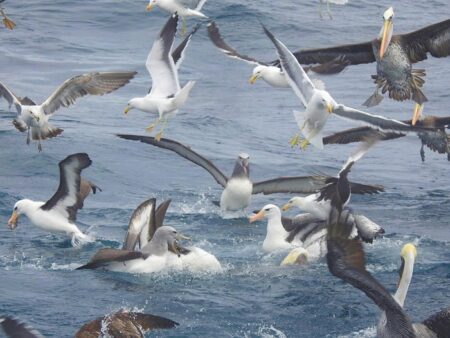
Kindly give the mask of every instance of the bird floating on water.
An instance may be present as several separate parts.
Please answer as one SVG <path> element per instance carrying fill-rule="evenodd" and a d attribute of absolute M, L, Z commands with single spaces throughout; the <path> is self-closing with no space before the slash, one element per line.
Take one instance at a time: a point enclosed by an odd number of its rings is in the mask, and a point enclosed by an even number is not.
<path fill-rule="evenodd" d="M 170 115 L 175 114 L 180 107 L 184 105 L 195 82 L 196 81 L 190 81 L 181 89 L 178 78 L 178 71 L 173 56 L 172 49 L 177 28 L 178 19 L 178 15 L 174 14 L 168 20 L 162 29 L 158 38 L 153 44 L 146 62 L 146 67 L 152 79 L 152 86 L 149 94 L 144 97 L 136 97 L 130 100 L 123 113 L 127 114 L 132 109 L 137 109 L 146 112 L 159 115 L 156 121 L 149 125 L 145 131 L 151 132 L 161 121 L 163 124 L 155 138 L 160 139 L 167 124 L 167 120 Z M 188 43 L 189 39 L 185 40 L 186 42 L 182 48 L 181 53 L 183 52 Z M 179 58 L 180 63 L 183 58 Z M 188 38 L 192 37 L 192 33 Z"/>
<path fill-rule="evenodd" d="M 17 227 L 19 217 L 22 213 L 36 226 L 46 231 L 55 232 L 63 232 L 71 238 L 71 243 L 75 248 L 86 242 L 92 241 L 92 237 L 81 232 L 75 223 L 77 211 L 83 207 L 84 200 L 89 194 L 91 190 L 95 194 L 97 190 L 102 190 L 91 182 L 81 179 L 81 171 L 90 166 L 92 162 L 87 154 L 83 153 L 79 153 L 68 156 L 59 163 L 60 181 L 57 191 L 47 202 L 35 201 L 28 199 L 23 199 L 16 202 L 11 216 L 8 221 L 8 225 L 12 231 Z"/>
<path fill-rule="evenodd" d="M 256 80 L 260 78 L 273 87 L 286 88 L 290 87 L 278 61 L 278 64 L 260 61 L 254 58 L 239 53 L 225 42 L 221 36 L 218 28 L 215 22 L 211 21 L 207 26 L 209 38 L 218 49 L 222 51 L 225 55 L 235 59 L 241 60 L 250 64 L 255 65 L 252 75 L 249 79 L 249 83 L 252 84 L 256 82 Z M 349 63 L 342 57 L 336 57 L 336 58 L 326 63 L 314 66 L 302 66 L 305 72 L 311 71 L 320 74 L 336 74 L 342 71 Z"/>
<path fill-rule="evenodd" d="M 0 83 L 0 97 L 5 98 L 10 107 L 14 104 L 18 115 L 13 121 L 13 125 L 21 132 L 27 132 L 27 144 L 30 144 L 30 130 L 31 132 L 31 138 L 38 141 L 38 150 L 42 151 L 41 141 L 46 139 L 55 137 L 61 134 L 63 130 L 52 125 L 49 122 L 50 117 L 61 107 L 68 107 L 73 104 L 77 99 L 86 95 L 103 95 L 112 92 L 125 85 L 135 76 L 136 72 L 95 72 L 76 76 L 67 80 L 56 90 L 40 105 L 36 104 L 30 99 L 26 97 L 22 99 L 16 95 L 2 83 Z"/>

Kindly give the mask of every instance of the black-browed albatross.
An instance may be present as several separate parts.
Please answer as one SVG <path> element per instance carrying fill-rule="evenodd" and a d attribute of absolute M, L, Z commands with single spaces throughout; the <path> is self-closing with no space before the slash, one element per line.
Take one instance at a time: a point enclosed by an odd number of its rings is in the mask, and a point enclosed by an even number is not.
<path fill-rule="evenodd" d="M 77 211 L 83 207 L 84 200 L 89 194 L 91 190 L 95 194 L 97 190 L 100 190 L 96 185 L 88 181 L 81 179 L 81 171 L 90 166 L 92 162 L 86 153 L 76 153 L 68 156 L 59 163 L 60 179 L 58 188 L 54 195 L 46 202 L 37 201 L 33 201 L 29 199 L 23 199 L 16 202 L 11 216 L 8 221 L 8 225 L 12 230 L 16 228 L 20 214 L 26 215 L 31 222 L 38 227 L 44 230 L 52 232 L 62 232 L 71 237 L 71 242 L 73 246 L 78 246 L 85 242 L 90 240 L 90 237 L 79 230 L 75 223 Z"/>
<path fill-rule="evenodd" d="M 269 180 L 257 182 L 252 182 L 249 177 L 249 156 L 246 154 L 240 154 L 237 160 L 231 177 L 228 177 L 211 162 L 188 147 L 178 142 L 164 138 L 159 141 L 152 137 L 134 135 L 118 134 L 118 136 L 125 139 L 143 142 L 154 146 L 172 151 L 192 162 L 200 166 L 210 173 L 214 178 L 224 189 L 221 195 L 220 204 L 221 209 L 227 211 L 234 211 L 244 209 L 250 204 L 252 194 L 295 193 L 314 193 L 326 185 L 326 181 L 328 177 L 317 175 L 311 176 L 281 177 Z M 381 186 L 373 186 L 355 183 L 351 183 L 354 193 L 374 193 L 380 191 Z"/>
<path fill-rule="evenodd" d="M 374 115 L 348 107 L 342 104 L 338 104 L 326 90 L 317 88 L 311 81 L 304 71 L 297 60 L 285 45 L 263 26 L 264 31 L 276 47 L 282 68 L 285 73 L 289 83 L 294 92 L 298 97 L 305 108 L 305 112 L 293 112 L 300 130 L 306 138 L 299 144 L 303 149 L 309 143 L 319 148 L 323 148 L 323 139 L 322 130 L 329 116 L 333 113 L 344 118 L 360 121 L 377 129 L 400 132 L 416 132 L 426 130 L 431 128 L 415 127 L 396 120 L 386 118 L 382 116 Z M 299 141 L 299 134 L 292 139 L 290 143 L 295 146 Z"/>
<path fill-rule="evenodd" d="M 289 85 L 285 76 L 281 69 L 280 65 L 275 65 L 272 61 L 272 63 L 260 61 L 252 57 L 238 53 L 235 49 L 228 45 L 223 39 L 215 22 L 211 21 L 207 27 L 209 37 L 213 44 L 226 55 L 232 58 L 244 61 L 255 66 L 252 75 L 249 79 L 249 83 L 253 84 L 256 80 L 260 78 L 273 87 L 289 88 Z M 336 58 L 326 63 L 314 66 L 303 66 L 304 72 L 312 71 L 319 74 L 336 74 L 342 71 L 348 64 L 343 57 L 336 57 Z"/>
<path fill-rule="evenodd" d="M 410 33 L 393 35 L 393 25 L 394 11 L 390 7 L 383 15 L 383 25 L 379 37 L 371 41 L 360 43 L 344 45 L 327 48 L 300 50 L 293 54 L 301 64 L 312 64 L 328 62 L 339 56 L 349 61 L 350 65 L 354 65 L 377 62 L 377 75 L 372 76 L 376 84 L 375 92 L 364 104 L 369 107 L 376 105 L 383 99 L 378 90 L 382 89 L 382 93 L 389 92 L 389 98 L 400 101 L 411 99 L 417 102 L 413 119 L 413 126 L 421 110 L 421 105 L 428 100 L 420 89 L 424 83 L 425 69 L 412 69 L 412 64 L 427 59 L 429 53 L 432 57 L 446 57 L 450 55 L 450 18 Z"/>
<path fill-rule="evenodd" d="M 27 139 L 27 145 L 30 141 L 30 129 L 31 131 L 31 138 L 38 141 L 38 150 L 42 151 L 41 140 L 57 136 L 63 132 L 63 130 L 55 127 L 48 122 L 53 113 L 62 107 L 68 107 L 73 104 L 77 99 L 86 95 L 103 95 L 114 91 L 128 83 L 135 76 L 136 72 L 94 72 L 76 76 L 67 80 L 57 89 L 40 105 L 36 104 L 29 98 L 22 99 L 17 96 L 2 83 L 0 81 L 0 96 L 6 99 L 10 107 L 14 104 L 18 114 L 13 121 L 14 126 L 21 132 L 28 132 Z"/>

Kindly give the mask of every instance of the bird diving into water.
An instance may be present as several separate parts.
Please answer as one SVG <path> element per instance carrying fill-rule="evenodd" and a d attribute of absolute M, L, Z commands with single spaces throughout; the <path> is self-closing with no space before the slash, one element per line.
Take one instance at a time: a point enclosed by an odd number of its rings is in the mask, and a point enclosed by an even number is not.
<path fill-rule="evenodd" d="M 348 60 L 350 65 L 355 65 L 376 62 L 377 74 L 372 76 L 376 85 L 375 93 L 365 101 L 364 105 L 370 107 L 379 104 L 383 98 L 379 91 L 389 93 L 389 97 L 397 101 L 412 100 L 416 102 L 413 117 L 413 126 L 420 115 L 423 103 L 428 100 L 421 90 L 424 83 L 425 69 L 412 69 L 412 64 L 425 60 L 430 55 L 437 58 L 450 56 L 450 18 L 407 34 L 393 34 L 394 12 L 392 6 L 383 13 L 383 25 L 377 38 L 368 42 L 344 45 L 326 48 L 298 50 L 294 55 L 302 65 L 328 62 L 340 56 Z"/>

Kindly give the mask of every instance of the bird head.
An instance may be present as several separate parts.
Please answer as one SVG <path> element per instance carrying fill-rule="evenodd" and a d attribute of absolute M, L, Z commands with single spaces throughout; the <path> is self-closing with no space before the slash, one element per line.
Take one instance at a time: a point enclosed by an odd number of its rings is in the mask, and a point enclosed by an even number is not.
<path fill-rule="evenodd" d="M 37 122 L 41 121 L 40 120 L 40 118 L 38 114 L 32 110 L 30 110 L 30 116 Z"/>
<path fill-rule="evenodd" d="M 264 71 L 266 67 L 262 65 L 257 65 L 253 70 L 252 76 L 250 77 L 248 81 L 250 84 L 254 84 L 256 80 L 262 76 Z"/>
<path fill-rule="evenodd" d="M 174 228 L 170 226 L 161 226 L 161 227 L 157 229 L 153 237 L 159 240 L 165 241 L 170 249 L 174 252 L 179 256 L 180 256 L 180 254 L 178 250 L 177 244 L 179 240 L 190 240 L 190 238 L 180 233 Z"/>
<path fill-rule="evenodd" d="M 313 101 L 316 106 L 317 109 L 324 110 L 331 114 L 335 108 L 337 104 L 336 102 L 327 91 L 321 90 L 317 90 L 315 94 L 314 93 L 314 97 Z"/>
<path fill-rule="evenodd" d="M 150 0 L 147 6 L 146 7 L 146 11 L 151 11 L 154 7 L 155 6 L 157 5 L 157 0 Z"/>
<path fill-rule="evenodd" d="M 298 196 L 291 198 L 287 203 L 283 205 L 281 209 L 284 211 L 286 211 L 290 209 L 292 207 L 302 208 L 303 204 L 303 198 L 301 197 L 296 197 Z"/>
<path fill-rule="evenodd" d="M 379 37 L 381 41 L 381 43 L 379 53 L 379 57 L 382 59 L 388 47 L 392 37 L 393 31 L 393 24 L 394 12 L 392 7 L 390 7 L 384 12 L 383 17 L 383 25 L 380 32 Z"/>
<path fill-rule="evenodd" d="M 16 202 L 14 206 L 13 211 L 8 221 L 8 227 L 12 230 L 13 230 L 17 227 L 18 223 L 19 217 L 23 212 L 23 210 L 26 204 L 26 200 L 21 200 L 17 202 Z"/>
<path fill-rule="evenodd" d="M 397 286 L 399 285 L 402 278 L 405 267 L 405 264 L 409 265 L 413 264 L 417 255 L 417 250 L 413 243 L 408 243 L 403 246 L 403 247 L 400 254 L 401 258 L 401 266 L 399 270 L 399 278 Z"/>
<path fill-rule="evenodd" d="M 250 223 L 267 218 L 269 219 L 273 217 L 281 217 L 281 213 L 279 208 L 276 205 L 270 204 L 264 206 L 261 210 L 248 218 Z"/>

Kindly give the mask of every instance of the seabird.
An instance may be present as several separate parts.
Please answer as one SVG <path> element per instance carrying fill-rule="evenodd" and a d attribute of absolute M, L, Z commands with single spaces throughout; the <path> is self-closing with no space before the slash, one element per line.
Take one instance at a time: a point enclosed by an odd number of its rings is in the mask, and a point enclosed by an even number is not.
<path fill-rule="evenodd" d="M 118 338 L 126 337 L 143 338 L 145 333 L 151 330 L 173 328 L 179 325 L 178 323 L 166 318 L 145 313 L 120 311 L 96 319 L 83 325 L 75 334 L 74 338 L 97 338 L 106 335 L 109 337 Z M 0 317 L 0 325 L 7 337 L 14 338 L 42 338 L 43 336 L 37 331 L 15 318 L 8 316 Z"/>
<path fill-rule="evenodd" d="M 299 127 L 305 138 L 300 145 L 303 149 L 309 143 L 319 148 L 323 149 L 322 130 L 329 116 L 333 113 L 337 115 L 348 119 L 361 121 L 378 129 L 401 132 L 412 132 L 423 131 L 424 128 L 415 127 L 395 120 L 357 110 L 336 102 L 326 90 L 316 88 L 304 71 L 297 60 L 284 44 L 274 37 L 272 33 L 263 26 L 264 31 L 274 44 L 278 54 L 282 68 L 285 73 L 289 83 L 295 93 L 299 98 L 304 107 L 306 108 L 304 112 L 293 112 Z M 294 145 L 300 141 L 298 135 L 291 140 L 291 144 Z"/>
<path fill-rule="evenodd" d="M 36 104 L 30 99 L 26 97 L 22 99 L 14 94 L 10 89 L 0 82 L 0 96 L 6 99 L 10 107 L 14 104 L 18 114 L 13 121 L 13 125 L 21 132 L 27 131 L 27 144 L 30 144 L 30 129 L 31 131 L 31 138 L 38 141 L 38 149 L 42 152 L 41 140 L 58 136 L 64 131 L 55 127 L 48 122 L 53 113 L 57 111 L 60 107 L 68 107 L 73 104 L 77 99 L 86 95 L 103 95 L 114 91 L 128 83 L 135 76 L 136 72 L 94 72 L 76 76 L 67 80 L 40 105 Z"/>
<path fill-rule="evenodd" d="M 224 41 L 215 22 L 211 21 L 207 27 L 209 37 L 213 44 L 227 56 L 236 59 L 244 61 L 255 66 L 252 75 L 249 79 L 249 83 L 253 84 L 256 80 L 260 78 L 273 87 L 288 88 L 290 87 L 278 61 L 278 66 L 273 63 L 260 61 L 254 58 L 239 53 Z M 335 74 L 341 72 L 349 63 L 341 57 L 336 57 L 335 59 L 323 64 L 314 66 L 303 66 L 304 72 L 312 71 L 319 74 Z"/>
<path fill-rule="evenodd" d="M 81 232 L 75 223 L 77 211 L 83 207 L 84 200 L 89 194 L 91 190 L 95 194 L 97 190 L 102 190 L 91 182 L 81 179 L 81 171 L 90 166 L 92 162 L 86 153 L 76 153 L 68 156 L 59 163 L 60 181 L 57 191 L 47 202 L 35 201 L 28 199 L 23 199 L 16 202 L 11 216 L 8 221 L 8 225 L 13 231 L 18 224 L 19 215 L 25 214 L 31 222 L 38 227 L 46 231 L 55 232 L 62 232 L 71 237 L 71 242 L 74 247 L 80 246 L 84 242 L 92 240 L 91 237 Z"/>
<path fill-rule="evenodd" d="M 312 214 L 320 219 L 326 220 L 330 222 L 334 221 L 335 217 L 339 218 L 344 208 L 350 202 L 351 193 L 359 190 L 360 192 L 370 194 L 378 193 L 385 190 L 380 186 L 356 186 L 350 183 L 347 177 L 354 163 L 360 159 L 370 148 L 375 142 L 365 142 L 353 153 L 351 154 L 339 173 L 337 177 L 331 177 L 326 180 L 326 185 L 317 193 L 309 195 L 305 197 L 294 197 L 282 207 L 283 211 L 287 211 L 290 207 L 295 206 L 299 208 L 303 211 Z"/>
<path fill-rule="evenodd" d="M 150 11 L 156 6 L 165 11 L 171 14 L 177 14 L 182 17 L 187 17 L 191 16 L 201 18 L 209 18 L 201 12 L 202 7 L 206 2 L 206 0 L 200 0 L 197 2 L 197 6 L 193 9 L 187 7 L 178 0 L 150 0 L 146 8 L 147 11 Z"/>
<path fill-rule="evenodd" d="M 377 327 L 377 337 L 401 337 L 405 338 L 428 337 L 447 337 L 450 330 L 450 308 L 442 310 L 421 323 L 413 324 L 403 308 L 403 303 L 409 283 L 411 279 L 415 255 L 415 247 L 411 244 L 405 245 L 402 250 L 403 271 L 400 276 L 399 288 L 394 296 L 366 270 L 364 250 L 360 241 L 356 239 L 348 239 L 349 228 L 340 224 L 332 224 L 328 231 L 327 248 L 328 252 L 326 257 L 329 270 L 332 274 L 362 291 L 384 312 Z"/>
<path fill-rule="evenodd" d="M 422 161 L 425 161 L 425 157 L 424 146 L 426 146 L 431 150 L 443 154 L 447 154 L 447 158 L 450 162 L 450 135 L 446 134 L 446 129 L 449 128 L 450 122 L 450 117 L 439 117 L 430 115 L 418 120 L 416 125 L 420 127 L 435 128 L 435 131 L 428 131 L 418 132 L 417 135 L 421 141 L 421 146 L 420 153 Z M 407 135 L 400 133 L 385 132 L 368 127 L 358 127 L 338 132 L 323 138 L 323 144 L 345 144 L 364 141 L 368 138 L 375 138 L 382 141 L 396 139 Z M 402 123 L 411 124 L 413 120 L 406 120 Z"/>
<path fill-rule="evenodd" d="M 348 3 L 348 0 L 319 0 L 319 14 L 320 18 L 323 18 L 323 14 L 322 9 L 323 5 L 326 4 L 326 7 L 327 13 L 330 19 L 334 19 L 333 18 L 330 7 L 330 3 L 338 5 L 344 5 Z"/>
<path fill-rule="evenodd" d="M 428 53 L 434 57 L 445 57 L 450 55 L 450 19 L 431 25 L 410 33 L 393 35 L 393 24 L 394 13 L 392 6 L 383 13 L 383 25 L 378 38 L 368 42 L 317 49 L 301 50 L 294 53 L 298 61 L 303 64 L 313 64 L 327 62 L 339 56 L 343 56 L 352 65 L 377 62 L 377 75 L 372 76 L 376 85 L 375 93 L 363 104 L 369 107 L 381 103 L 382 97 L 379 93 L 380 88 L 382 93 L 389 92 L 389 97 L 395 100 L 400 101 L 411 99 L 417 102 L 413 121 L 418 118 L 422 104 L 428 100 L 420 89 L 424 83 L 425 69 L 412 69 L 412 64 L 427 59 Z"/>
<path fill-rule="evenodd" d="M 118 134 L 119 137 L 130 140 L 138 141 L 172 151 L 192 162 L 200 166 L 210 173 L 214 178 L 224 189 L 221 195 L 219 206 L 223 211 L 233 211 L 245 209 L 250 203 L 252 194 L 295 193 L 302 193 L 307 194 L 314 193 L 326 185 L 326 181 L 329 177 L 317 175 L 311 176 L 283 177 L 257 182 L 252 182 L 249 177 L 249 155 L 244 153 L 239 155 L 237 160 L 231 177 L 228 177 L 211 162 L 188 147 L 178 142 L 164 138 L 158 141 L 153 137 L 123 134 Z M 355 193 L 365 193 L 374 189 L 379 190 L 380 186 L 369 186 L 356 184 L 361 189 L 355 189 Z"/>
<path fill-rule="evenodd" d="M 8 29 L 13 30 L 16 25 L 14 22 L 7 17 L 4 11 L 4 8 L 0 5 L 0 13 L 3 18 L 2 21 L 3 25 Z M 2 3 L 6 0 L 0 0 L 0 4 Z"/>
<path fill-rule="evenodd" d="M 181 89 L 178 78 L 178 71 L 173 57 L 172 50 L 177 28 L 178 18 L 178 14 L 173 14 L 168 20 L 161 31 L 158 39 L 154 42 L 146 61 L 146 67 L 152 79 L 152 87 L 150 93 L 143 97 L 136 97 L 130 100 L 125 108 L 124 113 L 127 114 L 131 109 L 135 109 L 154 114 L 159 114 L 157 120 L 145 129 L 150 133 L 162 120 L 163 124 L 155 138 L 160 139 L 167 123 L 167 119 L 170 115 L 175 114 L 180 107 L 184 105 L 195 82 L 196 81 L 190 81 Z M 183 51 L 189 39 L 181 50 Z"/>
<path fill-rule="evenodd" d="M 179 270 L 186 269 L 194 272 L 199 271 L 218 272 L 222 270 L 220 263 L 213 255 L 197 247 L 192 246 L 184 248 L 177 242 L 182 239 L 191 239 L 179 233 L 172 227 L 163 224 L 165 214 L 170 201 L 165 201 L 156 209 L 156 199 L 152 198 L 144 202 L 133 212 L 125 238 L 122 249 L 106 248 L 100 249 L 86 264 L 76 269 L 105 269 L 115 271 L 134 273 L 152 273 L 170 269 Z M 134 251 L 138 241 L 140 250 Z"/>

